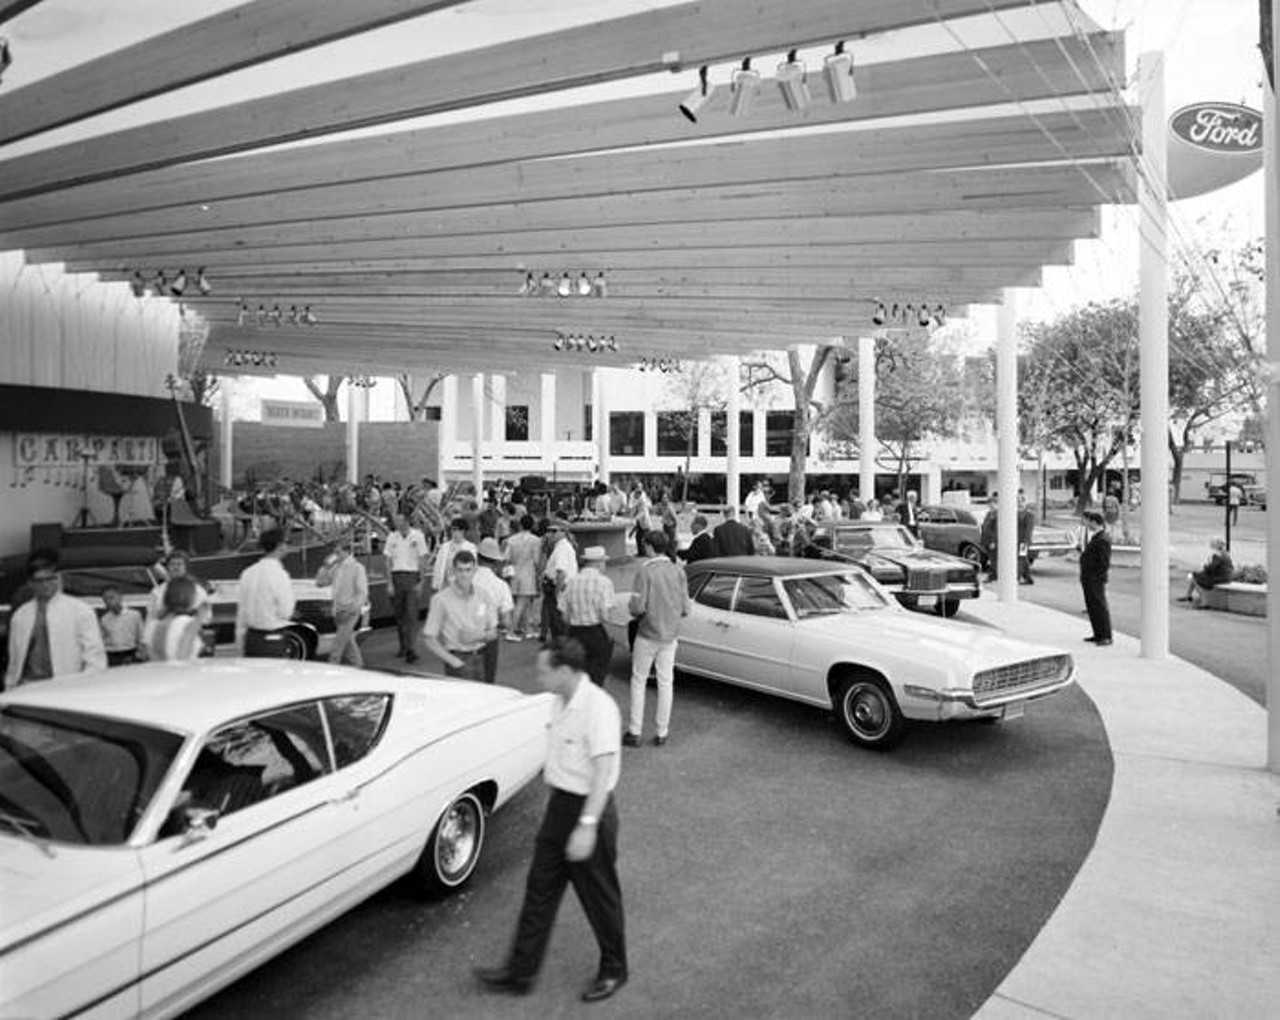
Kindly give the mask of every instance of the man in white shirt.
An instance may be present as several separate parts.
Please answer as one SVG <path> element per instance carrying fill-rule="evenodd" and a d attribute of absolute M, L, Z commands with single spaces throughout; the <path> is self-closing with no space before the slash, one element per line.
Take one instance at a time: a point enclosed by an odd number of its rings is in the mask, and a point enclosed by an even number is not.
<path fill-rule="evenodd" d="M 433 596 L 423 631 L 425 647 L 443 662 L 446 675 L 471 680 L 483 680 L 483 649 L 486 644 L 497 639 L 497 613 L 492 603 L 478 593 L 474 583 L 477 568 L 474 554 L 466 549 L 455 555 L 451 581 L 447 587 Z"/>
<path fill-rule="evenodd" d="M 613 794 L 620 774 L 620 713 L 612 698 L 588 679 L 585 650 L 575 638 L 559 638 L 537 655 L 539 686 L 558 696 L 548 733 L 548 753 L 543 775 L 551 793 L 536 841 L 513 945 L 504 966 L 475 969 L 476 978 L 490 990 L 521 996 L 531 991 L 543 960 L 559 905 L 567 885 L 572 885 L 600 947 L 597 975 L 580 997 L 588 1003 L 613 996 L 628 980 L 623 900 L 616 868 L 618 820 Z"/>
<path fill-rule="evenodd" d="M 257 563 L 245 569 L 240 575 L 235 629 L 237 645 L 245 657 L 287 657 L 287 645 L 281 632 L 291 621 L 295 606 L 295 598 L 291 579 L 281 561 L 288 551 L 282 530 L 270 527 L 260 535 L 259 542 L 264 554 Z"/>
<path fill-rule="evenodd" d="M 332 602 L 336 629 L 329 662 L 340 663 L 345 661 L 358 668 L 364 666 L 362 652 L 356 640 L 356 631 L 368 599 L 367 569 L 352 554 L 351 539 L 342 538 L 335 545 L 334 551 L 326 560 L 316 578 L 317 586 L 332 586 Z"/>
<path fill-rule="evenodd" d="M 429 550 L 423 532 L 412 527 L 408 516 L 402 513 L 395 516 L 395 528 L 387 537 L 383 550 L 390 574 L 392 587 L 393 609 L 397 625 L 399 648 L 396 654 L 410 663 L 417 662 L 418 656 L 415 647 L 415 635 L 418 619 L 418 587 L 422 580 Z"/>
<path fill-rule="evenodd" d="M 474 579 L 475 590 L 487 601 L 492 604 L 497 614 L 499 628 L 511 638 L 511 621 L 514 608 L 514 600 L 510 586 L 498 573 L 505 558 L 497 539 L 491 536 L 481 539 L 477 551 L 478 565 Z M 482 650 L 483 678 L 485 682 L 495 683 L 500 644 L 499 634 L 495 633 L 491 639 L 487 640 Z"/>
<path fill-rule="evenodd" d="M 108 587 L 101 592 L 105 610 L 99 620 L 108 666 L 119 666 L 138 661 L 140 655 L 145 656 L 143 641 L 144 620 L 138 610 L 125 606 L 120 588 Z"/>
<path fill-rule="evenodd" d="M 10 621 L 5 688 L 10 689 L 24 683 L 46 680 L 58 676 L 107 669 L 107 660 L 96 613 L 85 602 L 61 592 L 59 572 L 60 563 L 57 551 L 52 549 L 33 552 L 27 561 L 26 572 L 34 597 L 15 610 Z"/>
<path fill-rule="evenodd" d="M 567 523 L 559 518 L 552 518 L 547 531 L 551 538 L 552 548 L 544 567 L 542 587 L 543 599 L 542 628 L 542 640 L 566 634 L 566 627 L 558 606 L 559 597 L 569 579 L 577 574 L 578 567 L 576 550 L 569 536 Z"/>
<path fill-rule="evenodd" d="M 766 499 L 763 480 L 758 480 L 754 484 L 752 489 L 745 498 L 744 503 L 745 516 L 749 521 L 756 516 L 758 508 Z"/>

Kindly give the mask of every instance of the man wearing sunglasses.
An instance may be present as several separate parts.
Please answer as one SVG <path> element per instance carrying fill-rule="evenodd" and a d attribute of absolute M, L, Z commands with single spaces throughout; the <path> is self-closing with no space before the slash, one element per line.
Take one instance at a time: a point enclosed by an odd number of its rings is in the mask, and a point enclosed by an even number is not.
<path fill-rule="evenodd" d="M 7 671 L 5 678 L 6 690 L 25 683 L 51 679 L 57 676 L 107 669 L 107 659 L 96 613 L 85 602 L 61 592 L 59 581 L 59 558 L 56 550 L 38 550 L 28 558 L 26 571 L 33 598 L 15 610 L 10 622 Z"/>

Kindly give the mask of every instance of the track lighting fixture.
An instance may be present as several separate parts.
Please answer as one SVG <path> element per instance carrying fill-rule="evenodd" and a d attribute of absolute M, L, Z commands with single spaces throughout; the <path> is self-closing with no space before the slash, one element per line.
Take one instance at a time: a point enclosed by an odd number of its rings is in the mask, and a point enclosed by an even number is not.
<path fill-rule="evenodd" d="M 212 285 L 206 275 L 204 267 L 202 267 L 197 271 L 196 282 L 196 287 L 198 292 L 203 296 L 209 295 L 212 291 Z"/>
<path fill-rule="evenodd" d="M 743 58 L 741 69 L 734 72 L 731 81 L 731 97 L 729 111 L 732 116 L 745 116 L 750 114 L 759 91 L 761 77 L 758 71 L 752 70 L 750 66 L 751 57 Z"/>
<path fill-rule="evenodd" d="M 573 284 L 568 272 L 566 270 L 562 275 L 556 290 L 557 295 L 562 298 L 566 298 L 570 296 L 573 291 Z"/>
<path fill-rule="evenodd" d="M 844 51 L 845 42 L 836 43 L 835 52 L 824 59 L 824 76 L 830 98 L 833 103 L 845 103 L 854 100 L 857 94 L 852 56 Z"/>
<path fill-rule="evenodd" d="M 277 368 L 278 356 L 275 352 L 248 350 L 230 350 L 224 356 L 224 365 L 228 367 L 248 367 Z"/>
<path fill-rule="evenodd" d="M 812 101 L 807 84 L 807 75 L 804 65 L 797 61 L 797 51 L 793 49 L 789 53 L 786 61 L 778 65 L 776 79 L 786 107 L 790 112 L 806 110 Z"/>
<path fill-rule="evenodd" d="M 598 336 L 594 334 L 587 335 L 561 332 L 557 332 L 556 337 L 552 344 L 553 349 L 559 352 L 575 352 L 580 353 L 584 351 L 594 354 L 607 351 L 615 353 L 620 349 L 615 335 L 604 335 Z"/>
<path fill-rule="evenodd" d="M 13 60 L 10 44 L 7 38 L 0 38 L 0 76 L 12 64 Z"/>
<path fill-rule="evenodd" d="M 653 371 L 662 372 L 663 374 L 681 371 L 681 365 L 678 359 L 674 358 L 648 356 L 641 359 L 637 366 L 638 370 L 644 372 Z"/>
<path fill-rule="evenodd" d="M 885 325 L 888 314 L 885 304 L 882 302 L 878 302 L 871 318 L 872 323 L 877 326 L 881 326 Z"/>
<path fill-rule="evenodd" d="M 709 86 L 708 67 L 703 65 L 699 71 L 699 86 L 682 101 L 679 107 L 681 113 L 691 122 L 696 123 L 700 114 L 709 103 L 711 99 L 711 90 Z"/>
<path fill-rule="evenodd" d="M 133 278 L 130 281 L 130 288 L 133 294 L 137 298 L 141 298 L 146 295 L 147 287 L 147 283 L 141 271 L 135 271 Z"/>
<path fill-rule="evenodd" d="M 577 283 L 577 294 L 584 297 L 592 295 L 592 284 L 585 271 L 580 274 Z"/>
<path fill-rule="evenodd" d="M 603 271 L 597 271 L 594 281 L 586 270 L 570 271 L 566 269 L 560 272 L 558 276 L 549 271 L 542 273 L 540 280 L 533 271 L 526 272 L 524 282 L 517 291 L 518 296 L 535 297 L 557 296 L 561 298 L 586 297 L 606 297 L 607 290 Z"/>
<path fill-rule="evenodd" d="M 169 293 L 175 297 L 181 297 L 185 292 L 188 283 L 187 276 L 185 269 L 180 269 L 175 277 L 169 286 Z"/>

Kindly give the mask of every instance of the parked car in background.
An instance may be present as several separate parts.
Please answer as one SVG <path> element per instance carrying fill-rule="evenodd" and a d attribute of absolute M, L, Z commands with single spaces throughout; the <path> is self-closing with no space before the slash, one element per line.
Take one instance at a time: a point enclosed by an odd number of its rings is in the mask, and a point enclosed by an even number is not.
<path fill-rule="evenodd" d="M 403 677 L 324 664 L 257 660 L 207 660 L 193 664 L 152 663 L 26 686 L 0 696 L 0 1012 L 5 1017 L 177 1015 L 402 876 L 423 893 L 449 893 L 471 879 L 483 850 L 488 816 L 537 775 L 543 763 L 552 697 L 464 681 Z"/>
<path fill-rule="evenodd" d="M 929 505 L 921 508 L 918 514 L 920 539 L 926 547 L 959 556 L 983 567 L 988 566 L 989 554 L 981 539 L 981 518 L 970 508 L 944 505 Z M 1039 556 L 1062 556 L 1079 548 L 1076 536 L 1068 529 L 1037 523 L 1034 529 L 1028 555 L 1029 562 L 1034 563 Z"/>
<path fill-rule="evenodd" d="M 1211 472 L 1209 479 L 1205 482 L 1207 498 L 1211 499 L 1216 505 L 1224 505 L 1228 499 L 1228 490 L 1231 483 L 1239 486 L 1243 492 L 1247 494 L 1249 488 L 1258 486 L 1258 479 L 1255 474 L 1246 472 L 1233 472 L 1228 476 L 1226 472 Z"/>
<path fill-rule="evenodd" d="M 948 617 L 955 615 L 962 600 L 978 597 L 981 591 L 976 564 L 964 558 L 927 548 L 905 527 L 894 522 L 856 521 L 825 522 L 817 526 L 813 536 L 819 557 L 826 560 L 854 563 L 864 568 L 908 609 L 927 609 Z"/>
<path fill-rule="evenodd" d="M 993 721 L 1020 717 L 1029 702 L 1060 692 L 1073 682 L 1074 662 L 1067 652 L 1018 640 L 987 627 L 928 618 L 905 611 L 887 591 L 858 566 L 802 558 L 753 556 L 702 560 L 687 566 L 691 610 L 680 626 L 675 665 L 679 670 L 832 710 L 849 739 L 864 747 L 884 751 L 900 742 L 913 724 L 975 718 Z M 623 606 L 629 593 L 618 593 Z"/>
<path fill-rule="evenodd" d="M 1249 485 L 1244 488 L 1246 504 L 1266 510 L 1267 506 L 1267 498 L 1266 487 L 1263 485 Z"/>

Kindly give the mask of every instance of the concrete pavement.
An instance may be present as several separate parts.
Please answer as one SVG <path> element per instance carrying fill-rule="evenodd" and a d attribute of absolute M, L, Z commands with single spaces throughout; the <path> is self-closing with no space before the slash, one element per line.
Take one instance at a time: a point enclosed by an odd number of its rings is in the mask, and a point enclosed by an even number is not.
<path fill-rule="evenodd" d="M 1077 658 L 1079 683 L 1099 708 L 1115 761 L 1111 798 L 1092 849 L 1061 902 L 1036 939 L 976 1015 L 981 1020 L 1024 1020 L 1028 1018 L 1260 1018 L 1280 1015 L 1280 778 L 1265 770 L 1265 712 L 1257 704 L 1211 675 L 1177 658 L 1155 661 L 1139 658 L 1139 641 L 1119 634 L 1110 648 L 1097 648 L 1080 640 L 1084 630 L 1078 618 L 1023 602 L 1005 603 L 983 598 L 965 606 L 967 612 L 1018 636 L 1068 648 Z"/>

